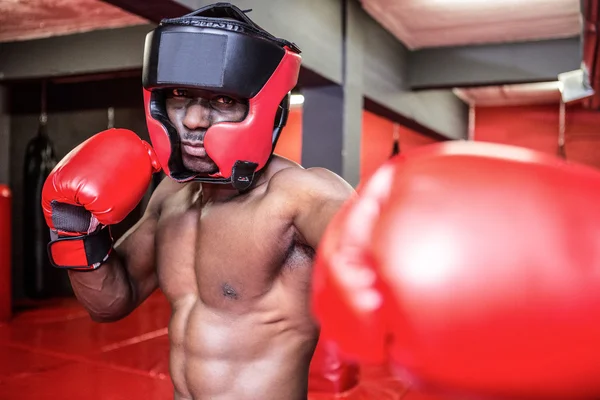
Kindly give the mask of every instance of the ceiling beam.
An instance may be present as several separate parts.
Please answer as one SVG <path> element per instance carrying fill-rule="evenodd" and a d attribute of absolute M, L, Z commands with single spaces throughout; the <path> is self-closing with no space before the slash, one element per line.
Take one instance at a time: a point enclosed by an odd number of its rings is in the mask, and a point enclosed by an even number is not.
<path fill-rule="evenodd" d="M 48 79 L 59 82 L 89 81 L 141 75 L 145 37 L 156 25 L 150 24 L 123 28 L 100 30 L 70 35 L 53 37 L 20 42 L 0 43 L 0 84 L 17 81 Z M 305 87 L 327 85 L 333 83 L 329 79 L 302 66 L 299 78 L 299 85 Z"/>
<path fill-rule="evenodd" d="M 582 60 L 580 36 L 572 38 L 515 43 L 425 49 L 411 52 L 409 56 L 409 85 L 412 90 L 435 89 L 444 89 L 458 87 L 469 87 L 533 82 L 556 81 L 558 74 L 578 69 Z"/>
<path fill-rule="evenodd" d="M 155 27 L 150 24 L 123 28 L 100 30 L 64 36 L 58 36 L 21 42 L 0 43 L 0 82 L 7 81 L 58 77 L 93 74 L 101 74 L 118 71 L 141 69 L 143 58 L 145 35 Z"/>
<path fill-rule="evenodd" d="M 191 9 L 173 0 L 147 0 L 143 1 L 135 0 L 101 0 L 104 2 L 120 8 L 128 12 L 142 17 L 151 22 L 158 23 L 161 19 L 178 17 L 186 14 L 192 11 Z"/>

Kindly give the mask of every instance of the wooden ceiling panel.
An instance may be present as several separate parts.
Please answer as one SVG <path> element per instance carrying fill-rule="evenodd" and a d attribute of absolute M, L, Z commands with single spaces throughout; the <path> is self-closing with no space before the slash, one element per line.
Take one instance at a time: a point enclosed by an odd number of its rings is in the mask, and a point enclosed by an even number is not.
<path fill-rule="evenodd" d="M 107 29 L 148 23 L 148 21 L 142 18 L 124 11 L 119 8 L 99 0 L 0 0 L 0 42 L 28 40 L 60 35 L 84 32 L 99 29 Z"/>

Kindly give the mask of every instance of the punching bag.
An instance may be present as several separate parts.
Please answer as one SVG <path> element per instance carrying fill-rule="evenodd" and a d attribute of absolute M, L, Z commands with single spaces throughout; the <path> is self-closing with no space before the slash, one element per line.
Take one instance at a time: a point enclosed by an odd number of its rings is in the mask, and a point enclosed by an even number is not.
<path fill-rule="evenodd" d="M 42 117 L 37 134 L 27 145 L 24 165 L 23 232 L 24 289 L 27 296 L 36 299 L 72 294 L 67 273 L 54 267 L 50 264 L 46 249 L 50 239 L 50 233 L 42 212 L 41 203 L 42 187 L 48 175 L 57 163 L 53 144 L 48 136 L 44 117 Z"/>
<path fill-rule="evenodd" d="M 12 251 L 12 194 L 9 187 L 0 183 L 0 324 L 9 321 L 12 316 L 12 259 L 11 255 Z"/>

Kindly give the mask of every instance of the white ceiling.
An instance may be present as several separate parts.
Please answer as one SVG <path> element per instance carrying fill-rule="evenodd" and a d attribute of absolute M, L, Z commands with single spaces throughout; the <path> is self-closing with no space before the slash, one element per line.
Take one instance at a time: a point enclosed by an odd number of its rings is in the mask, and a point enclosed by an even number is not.
<path fill-rule="evenodd" d="M 580 10 L 579 0 L 361 0 L 364 8 L 369 14 L 401 41 L 410 49 L 418 49 L 422 48 L 522 41 L 570 37 L 579 35 L 581 31 Z"/>

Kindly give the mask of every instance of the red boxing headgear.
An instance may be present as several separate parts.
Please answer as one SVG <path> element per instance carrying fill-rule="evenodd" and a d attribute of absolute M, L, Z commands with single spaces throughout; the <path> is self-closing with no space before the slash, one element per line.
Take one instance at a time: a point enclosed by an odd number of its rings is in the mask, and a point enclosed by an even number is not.
<path fill-rule="evenodd" d="M 247 189 L 252 183 L 255 173 L 263 168 L 270 158 L 280 133 L 287 121 L 290 92 L 297 84 L 301 61 L 299 48 L 291 42 L 276 38 L 251 21 L 240 9 L 228 3 L 218 3 L 200 9 L 183 17 L 163 20 L 158 27 L 147 35 L 144 55 L 143 76 L 144 98 L 147 123 L 151 141 L 165 173 L 177 181 L 193 180 L 217 183 L 230 183 L 239 190 Z M 208 128 L 203 139 L 207 155 L 218 165 L 218 173 L 211 175 L 200 175 L 186 169 L 182 161 L 179 135 L 167 115 L 163 90 L 170 88 L 192 88 L 210 91 L 239 98 L 248 99 L 248 112 L 244 121 L 218 123 Z"/>

